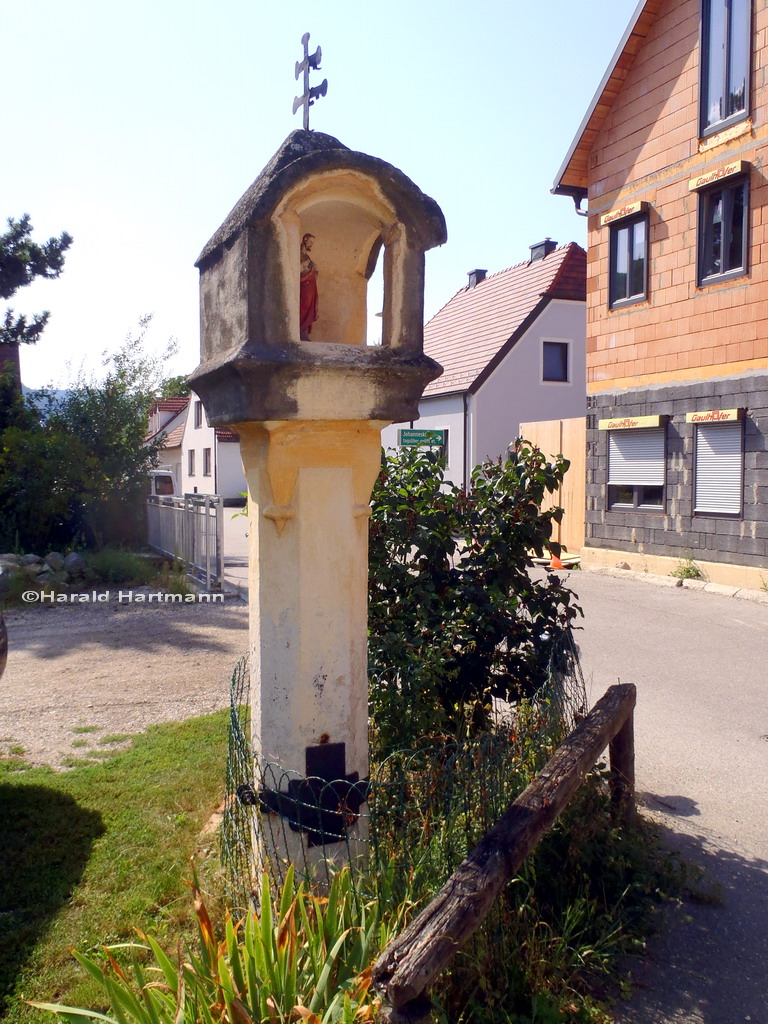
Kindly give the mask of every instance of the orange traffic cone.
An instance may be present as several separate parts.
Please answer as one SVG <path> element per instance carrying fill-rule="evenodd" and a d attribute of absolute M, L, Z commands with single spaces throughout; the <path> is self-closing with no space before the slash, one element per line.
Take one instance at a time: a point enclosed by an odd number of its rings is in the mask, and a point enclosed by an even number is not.
<path fill-rule="evenodd" d="M 564 564 L 558 556 L 553 554 L 550 561 L 550 568 L 556 570 L 565 568 Z"/>

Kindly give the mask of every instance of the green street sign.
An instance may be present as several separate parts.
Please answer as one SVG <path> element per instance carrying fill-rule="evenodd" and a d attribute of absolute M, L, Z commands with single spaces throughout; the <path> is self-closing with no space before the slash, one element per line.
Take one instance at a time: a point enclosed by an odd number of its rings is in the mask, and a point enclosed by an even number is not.
<path fill-rule="evenodd" d="M 399 442 L 400 446 L 431 446 L 440 447 L 445 445 L 447 430 L 425 430 L 403 429 L 399 431 Z"/>

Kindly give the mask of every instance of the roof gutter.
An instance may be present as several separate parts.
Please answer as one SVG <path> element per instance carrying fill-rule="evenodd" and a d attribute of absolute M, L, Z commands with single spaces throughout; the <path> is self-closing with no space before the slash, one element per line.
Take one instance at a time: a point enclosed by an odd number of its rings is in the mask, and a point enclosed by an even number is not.
<path fill-rule="evenodd" d="M 464 391 L 462 395 L 463 401 L 463 451 L 464 455 L 463 476 L 463 486 L 465 491 L 468 491 L 469 481 L 469 463 L 468 440 L 468 392 Z"/>
<path fill-rule="evenodd" d="M 569 196 L 573 199 L 576 214 L 587 217 L 590 212 L 581 209 L 581 203 L 588 199 L 588 189 L 576 186 L 561 186 L 557 189 L 550 190 L 553 194 Z"/>

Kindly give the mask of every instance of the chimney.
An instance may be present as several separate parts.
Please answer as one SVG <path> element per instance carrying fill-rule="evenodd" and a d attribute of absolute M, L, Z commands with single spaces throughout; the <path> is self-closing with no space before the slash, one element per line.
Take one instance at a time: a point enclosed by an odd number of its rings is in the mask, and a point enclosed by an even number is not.
<path fill-rule="evenodd" d="M 487 272 L 487 269 L 474 269 L 468 273 L 468 289 L 472 289 L 485 280 Z"/>
<path fill-rule="evenodd" d="M 530 263 L 544 258 L 557 248 L 557 243 L 548 237 L 543 241 L 530 246 Z"/>

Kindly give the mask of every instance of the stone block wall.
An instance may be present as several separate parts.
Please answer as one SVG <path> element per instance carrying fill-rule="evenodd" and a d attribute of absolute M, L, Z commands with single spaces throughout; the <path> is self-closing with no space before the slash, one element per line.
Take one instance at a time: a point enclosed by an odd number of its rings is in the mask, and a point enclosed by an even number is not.
<path fill-rule="evenodd" d="M 713 378 L 702 382 L 596 394 L 588 397 L 586 546 L 595 547 L 768 568 L 768 373 L 752 372 L 729 378 Z M 666 471 L 664 511 L 612 511 L 607 508 L 608 452 L 608 431 L 596 429 L 600 418 L 657 415 L 669 417 L 666 429 Z M 687 412 L 736 408 L 745 408 L 743 505 L 740 517 L 693 513 L 695 424 L 685 422 Z"/>

